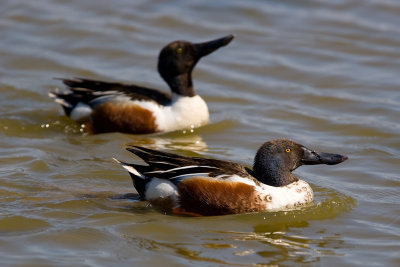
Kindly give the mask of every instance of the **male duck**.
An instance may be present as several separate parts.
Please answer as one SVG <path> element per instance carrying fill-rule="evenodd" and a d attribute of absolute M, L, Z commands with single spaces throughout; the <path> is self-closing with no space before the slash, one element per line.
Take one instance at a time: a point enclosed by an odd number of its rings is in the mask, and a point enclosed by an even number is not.
<path fill-rule="evenodd" d="M 132 164 L 118 161 L 129 173 L 142 200 L 146 200 L 166 211 L 170 210 L 177 214 L 206 215 L 217 215 L 263 211 L 275 211 L 285 209 L 289 209 L 309 203 L 313 201 L 313 191 L 309 184 L 295 177 L 291 172 L 302 165 L 326 164 L 331 165 L 337 164 L 346 160 L 347 156 L 343 155 L 326 153 L 318 153 L 290 140 L 284 139 L 279 139 L 265 142 L 255 155 L 253 170 L 232 162 L 198 157 L 187 157 L 136 146 L 131 146 L 126 149 L 133 153 L 144 161 L 147 165 Z"/>
<path fill-rule="evenodd" d="M 64 93 L 56 91 L 48 93 L 57 103 L 61 104 L 67 116 L 78 122 L 87 126 L 91 133 L 118 132 L 141 134 L 170 131 L 201 126 L 208 123 L 209 119 L 208 107 L 203 99 L 195 93 L 192 80 L 192 72 L 196 64 L 201 58 L 230 43 L 234 36 L 229 35 L 223 38 L 201 43 L 192 43 L 184 41 L 175 41 L 165 46 L 160 52 L 158 62 L 158 69 L 159 73 L 169 86 L 172 91 L 172 95 L 153 89 L 135 85 L 130 85 L 77 78 L 73 79 L 61 79 L 65 85 L 69 86 L 70 92 Z"/>

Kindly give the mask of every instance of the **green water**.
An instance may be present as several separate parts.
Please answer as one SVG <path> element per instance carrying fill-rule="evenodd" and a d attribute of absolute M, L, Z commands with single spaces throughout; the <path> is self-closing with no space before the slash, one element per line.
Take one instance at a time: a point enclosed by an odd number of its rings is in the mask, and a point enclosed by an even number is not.
<path fill-rule="evenodd" d="M 165 266 L 252 266 L 256 265 L 303 266 L 398 266 L 400 262 L 400 175 L 400 122 L 399 64 L 400 42 L 400 4 L 395 1 L 270 1 L 228 1 L 216 3 L 197 1 L 62 1 L 40 0 L 32 2 L 18 0 L 1 2 L 0 22 L 0 265 L 5 266 Z M 195 218 L 165 215 L 144 202 L 138 201 L 128 173 L 113 161 L 112 156 L 130 162 L 134 158 L 123 148 L 127 144 L 143 145 L 191 156 L 206 156 L 251 165 L 256 150 L 266 140 L 283 137 L 292 139 L 316 150 L 347 154 L 350 160 L 336 166 L 304 166 L 294 172 L 312 185 L 315 195 L 315 205 L 292 211 Z M 48 91 L 62 86 L 54 77 L 82 77 L 124 82 L 134 82 L 147 86 L 168 89 L 156 71 L 157 54 L 164 45 L 173 40 L 205 41 L 232 33 L 237 36 L 230 45 L 201 60 L 194 72 L 194 89 L 208 102 L 212 123 L 193 131 L 138 136 L 115 133 L 91 136 L 63 115 L 61 107 L 46 96 Z"/>

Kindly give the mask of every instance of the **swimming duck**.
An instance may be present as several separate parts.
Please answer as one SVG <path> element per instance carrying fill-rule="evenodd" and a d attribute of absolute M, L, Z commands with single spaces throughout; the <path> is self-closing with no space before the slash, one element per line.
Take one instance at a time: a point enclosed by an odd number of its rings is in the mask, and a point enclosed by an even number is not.
<path fill-rule="evenodd" d="M 70 79 L 61 79 L 64 84 L 69 87 L 70 92 L 63 93 L 56 91 L 50 92 L 49 96 L 62 106 L 67 116 L 81 124 L 85 125 L 91 133 L 119 132 L 141 134 L 171 131 L 202 126 L 208 123 L 209 117 L 208 107 L 203 99 L 195 93 L 192 80 L 192 72 L 196 64 L 201 58 L 230 43 L 234 36 L 230 35 L 221 38 L 201 43 L 192 43 L 185 41 L 175 41 L 168 44 L 161 50 L 158 60 L 158 71 L 161 76 L 170 87 L 172 94 L 168 94 L 157 90 L 131 84 L 129 85 L 78 78 Z"/>
<path fill-rule="evenodd" d="M 300 206 L 309 204 L 313 202 L 313 191 L 308 183 L 295 177 L 291 172 L 300 166 L 320 164 L 335 165 L 346 160 L 348 156 L 336 154 L 316 152 L 302 145 L 287 139 L 279 139 L 266 142 L 261 146 L 256 154 L 252 170 L 234 162 L 198 157 L 188 157 L 137 146 L 130 146 L 126 149 L 143 160 L 148 165 L 133 164 L 115 160 L 130 173 L 134 185 L 142 200 L 146 200 L 165 211 L 171 211 L 176 214 L 199 215 L 218 215 L 264 211 L 274 211 L 291 209 Z"/>

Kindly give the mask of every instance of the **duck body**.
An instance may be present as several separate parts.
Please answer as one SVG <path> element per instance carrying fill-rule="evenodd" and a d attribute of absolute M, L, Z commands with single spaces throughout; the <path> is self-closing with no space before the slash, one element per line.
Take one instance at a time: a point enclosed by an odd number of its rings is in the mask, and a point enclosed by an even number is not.
<path fill-rule="evenodd" d="M 165 211 L 171 211 L 178 214 L 201 215 L 217 215 L 266 211 L 272 211 L 285 210 L 313 203 L 313 191 L 308 183 L 297 178 L 291 174 L 292 170 L 304 164 L 336 164 L 348 159 L 342 155 L 323 153 L 318 154 L 292 141 L 284 139 L 268 141 L 260 148 L 256 156 L 253 171 L 234 162 L 195 157 L 186 157 L 174 154 L 133 146 L 126 149 L 145 161 L 148 165 L 131 164 L 118 161 L 131 175 L 135 187 L 142 199 L 146 200 Z M 260 173 L 259 164 L 263 164 L 262 173 Z M 267 150 L 274 146 L 275 152 Z M 263 162 L 266 156 L 269 163 Z"/>
<path fill-rule="evenodd" d="M 157 207 L 164 211 L 171 211 L 179 214 L 208 215 L 219 215 L 265 211 L 276 211 L 289 209 L 310 204 L 313 200 L 313 192 L 309 184 L 304 181 L 300 180 L 289 185 L 281 187 L 275 187 L 255 182 L 250 176 L 242 177 L 236 175 L 227 177 L 191 177 L 187 179 L 183 179 L 179 184 L 170 183 L 156 178 L 148 183 L 145 188 L 146 192 L 144 198 Z"/>
<path fill-rule="evenodd" d="M 202 126 L 209 122 L 209 113 L 207 105 L 203 99 L 195 93 L 191 76 L 194 67 L 201 58 L 226 45 L 232 40 L 234 36 L 230 35 L 225 37 L 207 42 L 194 44 L 184 41 L 176 41 L 169 44 L 162 49 L 159 56 L 158 69 L 161 76 L 167 83 L 171 90 L 171 95 L 158 90 L 141 86 L 92 80 L 80 78 L 68 79 L 60 79 L 69 88 L 69 92 L 50 91 L 49 96 L 62 106 L 67 116 L 81 124 L 85 125 L 91 133 L 120 132 L 142 134 L 171 131 Z"/>
<path fill-rule="evenodd" d="M 121 132 L 128 133 L 143 134 L 172 131 L 182 129 L 199 127 L 208 123 L 209 119 L 209 113 L 207 105 L 203 99 L 198 95 L 191 97 L 174 94 L 161 103 L 151 99 L 135 99 L 130 96 L 128 92 L 114 92 L 111 94 L 107 91 L 103 94 L 97 92 L 95 98 L 84 103 L 82 102 L 77 103 L 71 110 L 67 110 L 66 113 L 72 119 L 86 126 L 91 133 Z M 87 83 L 89 80 L 79 80 Z M 75 84 L 78 80 L 74 80 Z"/>

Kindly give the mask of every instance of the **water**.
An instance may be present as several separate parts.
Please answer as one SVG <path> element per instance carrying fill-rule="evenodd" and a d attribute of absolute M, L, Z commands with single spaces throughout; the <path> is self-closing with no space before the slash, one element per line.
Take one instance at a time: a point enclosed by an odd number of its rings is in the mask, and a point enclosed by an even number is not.
<path fill-rule="evenodd" d="M 399 94 L 400 4 L 395 0 L 277 1 L 224 1 L 219 3 L 199 1 L 49 1 L 2 0 L 0 4 L 0 187 L 0 262 L 2 266 L 97 266 L 120 265 L 172 266 L 331 265 L 400 266 L 400 178 L 399 174 L 400 152 Z M 350 160 L 338 166 L 305 166 L 296 170 L 296 174 L 310 183 L 315 191 L 315 205 L 294 211 L 194 218 L 165 215 L 137 199 L 128 173 L 110 159 L 133 160 L 123 145 L 134 144 L 173 151 L 185 155 L 228 159 L 250 165 L 258 147 L 266 140 L 283 137 L 293 139 L 316 150 L 347 154 Z M 47 97 L 47 91 L 62 85 L 54 77 L 81 77 L 127 82 L 168 89 L 156 71 L 157 53 L 168 42 L 180 39 L 198 42 L 232 34 L 237 36 L 230 45 L 201 60 L 194 72 L 195 89 L 207 100 L 211 115 L 211 124 L 193 131 L 141 136 L 114 133 L 91 136 L 64 116 L 59 106 Z"/>

